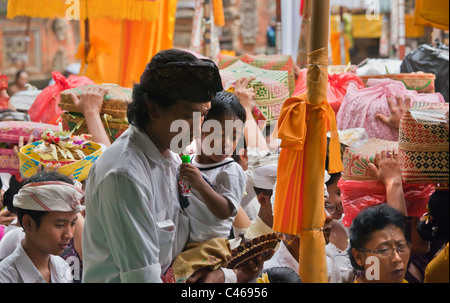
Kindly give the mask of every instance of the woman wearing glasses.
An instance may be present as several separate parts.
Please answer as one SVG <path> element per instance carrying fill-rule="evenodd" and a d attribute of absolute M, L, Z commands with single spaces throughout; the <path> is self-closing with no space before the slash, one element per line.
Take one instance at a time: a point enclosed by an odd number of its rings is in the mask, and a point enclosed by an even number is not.
<path fill-rule="evenodd" d="M 408 283 L 404 279 L 407 269 L 408 261 L 410 257 L 410 244 L 406 241 L 403 229 L 405 221 L 405 217 L 401 212 L 387 204 L 383 203 L 375 206 L 364 208 L 353 221 L 350 231 L 350 241 L 349 254 L 353 266 L 358 272 L 358 276 L 357 283 Z"/>
<path fill-rule="evenodd" d="M 348 252 L 354 269 L 358 271 L 359 277 L 356 282 L 363 283 L 396 283 L 407 282 L 404 278 L 407 271 L 411 252 L 411 244 L 407 242 L 404 229 L 407 212 L 403 192 L 399 157 L 397 152 L 383 150 L 375 155 L 375 164 L 370 164 L 371 174 L 386 186 L 386 203 L 363 209 L 353 221 L 350 230 Z"/>

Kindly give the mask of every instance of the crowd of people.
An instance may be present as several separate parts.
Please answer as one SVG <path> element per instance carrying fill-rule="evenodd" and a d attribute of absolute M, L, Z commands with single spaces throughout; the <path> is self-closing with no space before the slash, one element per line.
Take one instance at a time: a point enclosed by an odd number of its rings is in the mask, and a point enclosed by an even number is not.
<path fill-rule="evenodd" d="M 0 282 L 52 282 L 92 282 L 253 283 L 258 282 L 281 283 L 303 283 L 299 271 L 299 248 L 302 243 L 299 235 L 277 233 L 278 243 L 276 247 L 247 259 L 234 268 L 227 267 L 234 250 L 244 244 L 265 241 L 267 235 L 273 234 L 274 205 L 279 153 L 279 143 L 268 130 L 260 130 L 252 112 L 255 93 L 249 84 L 254 78 L 244 77 L 237 81 L 233 93 L 224 91 L 218 67 L 213 61 L 182 50 L 172 49 L 157 53 L 148 64 L 138 83 L 133 86 L 132 101 L 127 110 L 129 127 L 112 145 L 99 116 L 106 90 L 95 86 L 79 96 L 71 95 L 74 105 L 84 114 L 92 141 L 103 144 L 104 151 L 91 168 L 87 179 L 81 182 L 57 172 L 59 167 L 41 166 L 37 175 L 21 180 L 3 177 L 0 223 L 4 230 L 0 242 Z M 370 169 L 371 175 L 386 186 L 386 203 L 365 208 L 355 217 L 349 229 L 341 223 L 345 215 L 338 185 L 341 173 L 314 172 L 325 175 L 324 198 L 325 221 L 322 230 L 324 235 L 329 283 L 399 283 L 448 282 L 448 190 L 436 190 L 428 202 L 428 212 L 423 218 L 409 217 L 403 191 L 399 154 L 397 150 L 384 150 L 377 153 Z M 190 126 L 184 135 L 189 137 L 188 160 L 182 162 L 182 155 L 171 150 L 172 142 L 179 134 L 173 131 L 172 124 L 182 119 Z M 391 117 L 377 116 L 380 120 L 398 131 L 399 122 L 408 107 L 403 96 L 398 96 L 396 103 L 391 99 Z M 24 72 L 17 74 L 17 84 L 10 89 L 24 89 Z M 190 193 L 185 196 L 179 185 L 188 183 Z M 231 132 L 227 131 L 228 120 L 235 124 Z M 196 125 L 204 126 L 197 133 Z"/>

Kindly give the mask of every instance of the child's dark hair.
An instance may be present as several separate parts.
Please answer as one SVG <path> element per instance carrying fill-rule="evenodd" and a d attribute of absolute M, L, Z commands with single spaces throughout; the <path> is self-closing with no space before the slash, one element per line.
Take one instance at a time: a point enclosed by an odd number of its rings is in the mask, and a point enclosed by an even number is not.
<path fill-rule="evenodd" d="M 367 207 L 360 211 L 358 215 L 354 219 L 350 228 L 348 253 L 351 263 L 355 270 L 363 270 L 363 268 L 357 263 L 352 254 L 352 249 L 362 249 L 371 238 L 373 232 L 384 229 L 387 226 L 392 224 L 400 229 L 404 232 L 405 217 L 401 212 L 385 203 Z"/>
<path fill-rule="evenodd" d="M 330 174 L 330 179 L 325 183 L 327 187 L 328 186 L 330 185 L 338 182 L 341 176 L 341 172 L 337 172 L 339 173 Z"/>
<path fill-rule="evenodd" d="M 59 181 L 68 183 L 74 186 L 74 181 L 70 177 L 60 174 L 56 172 L 44 172 L 46 171 L 35 174 L 28 179 L 23 181 L 23 186 L 30 183 L 35 183 L 51 181 Z M 25 215 L 29 215 L 33 219 L 36 224 L 37 228 L 39 228 L 41 223 L 42 218 L 49 212 L 45 211 L 40 211 L 16 208 L 17 217 L 20 224 L 22 227 L 22 220 Z"/>
<path fill-rule="evenodd" d="M 273 267 L 262 271 L 264 272 L 261 273 L 267 273 L 268 279 L 270 283 L 302 283 L 302 280 L 298 274 L 292 269 L 288 267 Z"/>
<path fill-rule="evenodd" d="M 206 116 L 205 121 L 214 119 L 217 120 L 221 120 L 225 117 L 236 118 L 240 120 L 245 123 L 247 117 L 246 112 L 244 108 L 239 101 L 239 100 L 234 94 L 225 91 L 221 91 L 212 99 L 211 104 L 211 108 Z"/>

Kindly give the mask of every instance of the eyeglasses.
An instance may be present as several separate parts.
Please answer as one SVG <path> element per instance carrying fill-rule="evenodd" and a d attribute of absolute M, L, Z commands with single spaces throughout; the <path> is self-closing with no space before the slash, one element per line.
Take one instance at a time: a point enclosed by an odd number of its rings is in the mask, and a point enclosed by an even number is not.
<path fill-rule="evenodd" d="M 358 249 L 359 251 L 368 252 L 379 255 L 379 256 L 385 258 L 394 256 L 393 255 L 394 250 L 400 255 L 406 254 L 410 252 L 411 246 L 410 242 L 405 244 L 400 245 L 396 248 L 389 248 L 377 250 L 373 250 L 367 249 L 362 248 Z"/>
<path fill-rule="evenodd" d="M 325 208 L 331 216 L 333 214 L 338 210 L 342 212 L 343 210 L 342 208 L 338 208 L 333 204 L 327 203 L 325 206 Z"/>

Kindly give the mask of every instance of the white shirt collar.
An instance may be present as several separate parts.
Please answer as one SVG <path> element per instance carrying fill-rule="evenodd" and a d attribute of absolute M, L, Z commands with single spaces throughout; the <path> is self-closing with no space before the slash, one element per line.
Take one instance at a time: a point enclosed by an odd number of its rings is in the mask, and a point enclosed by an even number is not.
<path fill-rule="evenodd" d="M 134 132 L 137 143 L 148 158 L 152 161 L 159 164 L 166 166 L 174 165 L 178 166 L 179 165 L 178 161 L 174 158 L 175 154 L 168 149 L 163 157 L 159 150 L 146 133 L 140 130 L 136 126 L 130 125 L 130 131 Z"/>
<path fill-rule="evenodd" d="M 24 283 L 46 283 L 46 281 L 28 256 L 23 247 L 21 241 L 18 244 L 14 254 L 17 254 L 17 258 L 15 262 L 15 265 Z M 63 273 L 61 269 L 62 267 L 58 265 L 55 259 L 60 257 L 50 255 L 50 261 L 49 259 L 50 266 L 51 282 L 56 283 L 61 282 L 66 280 L 64 276 L 65 272 Z"/>

